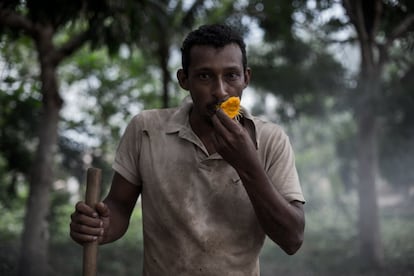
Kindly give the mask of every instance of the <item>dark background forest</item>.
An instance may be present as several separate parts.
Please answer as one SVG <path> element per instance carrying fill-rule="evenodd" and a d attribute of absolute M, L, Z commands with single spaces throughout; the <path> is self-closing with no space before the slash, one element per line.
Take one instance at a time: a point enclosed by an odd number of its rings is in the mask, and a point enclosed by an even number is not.
<path fill-rule="evenodd" d="M 248 62 L 253 71 L 251 84 L 241 101 L 252 113 L 280 124 L 290 136 L 305 197 L 306 225 L 304 245 L 296 255 L 288 256 L 273 244 L 266 243 L 261 256 L 261 272 L 263 276 L 280 275 L 414 275 L 414 87 L 414 2 L 407 0 L 262 0 L 226 0 L 222 1 L 178 0 L 90 0 L 0 0 L 0 275 L 80 275 L 82 270 L 82 248 L 69 238 L 69 221 L 76 202 L 84 199 L 87 167 L 103 169 L 102 196 L 107 192 L 112 174 L 111 166 L 118 141 L 130 118 L 144 109 L 176 106 L 187 94 L 176 85 L 175 72 L 180 66 L 180 47 L 183 37 L 191 30 L 202 24 L 221 22 L 236 26 L 244 35 L 248 48 Z M 142 235 L 140 207 L 137 203 L 128 232 L 120 241 L 99 247 L 98 275 L 142 275 Z"/>

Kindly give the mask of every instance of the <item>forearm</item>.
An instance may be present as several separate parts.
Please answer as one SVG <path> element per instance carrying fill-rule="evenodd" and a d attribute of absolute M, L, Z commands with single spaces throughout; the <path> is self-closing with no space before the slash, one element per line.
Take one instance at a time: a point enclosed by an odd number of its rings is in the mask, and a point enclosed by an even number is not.
<path fill-rule="evenodd" d="M 103 201 L 108 206 L 110 210 L 109 219 L 110 223 L 104 230 L 103 240 L 99 243 L 103 244 L 112 242 L 122 237 L 125 233 L 128 228 L 130 219 L 130 214 L 126 213 L 125 210 L 119 209 L 123 207 L 121 207 L 117 204 L 114 203 L 107 198 Z"/>
<path fill-rule="evenodd" d="M 131 215 L 137 200 L 141 192 L 141 186 L 135 185 L 129 182 L 123 177 L 115 171 L 110 191 L 104 201 L 104 202 L 108 210 L 103 224 L 104 231 L 100 244 L 107 243 L 117 240 L 123 236 L 128 228 Z"/>
<path fill-rule="evenodd" d="M 304 224 L 304 215 L 301 207 L 289 202 L 274 188 L 263 169 L 258 164 L 246 170 L 238 170 L 239 175 L 250 199 L 258 219 L 265 233 L 288 254 L 293 254 L 298 250 L 301 245 L 303 240 Z"/>

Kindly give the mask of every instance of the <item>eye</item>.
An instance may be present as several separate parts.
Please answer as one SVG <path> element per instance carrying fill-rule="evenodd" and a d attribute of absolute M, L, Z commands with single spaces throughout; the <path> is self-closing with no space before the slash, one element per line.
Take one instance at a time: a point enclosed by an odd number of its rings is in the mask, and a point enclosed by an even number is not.
<path fill-rule="evenodd" d="M 202 80 L 207 80 L 211 79 L 211 75 L 208 73 L 199 73 L 198 76 L 199 79 Z"/>
<path fill-rule="evenodd" d="M 238 80 L 240 77 L 240 73 L 236 72 L 231 72 L 227 74 L 226 73 L 226 78 L 231 81 L 236 80 Z"/>

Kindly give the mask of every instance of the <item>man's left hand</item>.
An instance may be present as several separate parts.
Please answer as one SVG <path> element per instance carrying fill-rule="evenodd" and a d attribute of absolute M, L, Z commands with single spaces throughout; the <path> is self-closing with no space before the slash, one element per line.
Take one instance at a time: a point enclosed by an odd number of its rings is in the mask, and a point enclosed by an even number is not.
<path fill-rule="evenodd" d="M 237 170 L 242 170 L 247 169 L 254 163 L 259 162 L 258 158 L 256 148 L 247 130 L 237 121 L 230 118 L 220 109 L 211 118 L 215 130 L 212 135 L 212 139 L 216 150 L 223 158 L 225 160 Z"/>

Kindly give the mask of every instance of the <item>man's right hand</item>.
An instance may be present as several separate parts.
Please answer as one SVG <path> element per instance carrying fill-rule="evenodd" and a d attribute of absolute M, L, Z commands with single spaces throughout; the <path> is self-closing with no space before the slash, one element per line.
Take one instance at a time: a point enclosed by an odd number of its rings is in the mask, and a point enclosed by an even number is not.
<path fill-rule="evenodd" d="M 70 233 L 71 238 L 76 242 L 82 245 L 86 243 L 91 242 L 97 240 L 101 243 L 103 243 L 108 230 L 110 221 L 109 218 L 109 214 L 110 212 L 108 207 L 104 202 L 100 202 L 96 205 L 94 209 L 90 207 L 84 202 L 78 202 L 75 207 L 75 211 L 71 214 Z"/>

